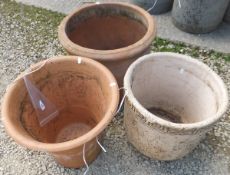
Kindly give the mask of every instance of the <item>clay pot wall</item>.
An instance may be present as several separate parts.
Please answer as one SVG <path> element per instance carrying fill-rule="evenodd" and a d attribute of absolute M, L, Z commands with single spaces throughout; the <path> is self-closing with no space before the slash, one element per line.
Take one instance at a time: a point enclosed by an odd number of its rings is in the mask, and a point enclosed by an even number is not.
<path fill-rule="evenodd" d="M 153 40 L 156 34 L 156 25 L 152 16 L 144 10 L 137 6 L 125 3 L 103 3 L 99 4 L 93 4 L 82 6 L 75 11 L 64 18 L 59 27 L 58 34 L 60 42 L 69 54 L 83 56 L 91 58 L 100 62 L 108 67 L 114 75 L 118 82 L 119 86 L 122 86 L 123 78 L 128 66 L 139 57 L 149 52 Z"/>
<path fill-rule="evenodd" d="M 149 157 L 160 160 L 172 160 L 181 158 L 192 151 L 199 143 L 202 138 L 204 138 L 206 132 L 210 130 L 214 125 L 222 116 L 227 109 L 228 99 L 226 87 L 220 77 L 207 66 L 200 62 L 188 56 L 172 53 L 154 53 L 142 57 L 133 63 L 129 68 L 124 79 L 124 86 L 127 90 L 127 95 L 124 108 L 124 123 L 126 130 L 128 139 L 140 152 Z"/>
<path fill-rule="evenodd" d="M 117 83 L 114 77 L 106 67 L 97 62 L 90 59 L 71 56 L 62 56 L 53 58 L 47 61 L 45 65 L 41 68 L 26 77 L 42 92 L 42 94 L 58 108 L 59 114 L 43 127 L 39 125 L 38 117 L 30 99 L 22 77 L 20 77 L 10 85 L 5 94 L 2 109 L 3 122 L 8 133 L 16 142 L 28 148 L 43 151 L 47 151 L 53 155 L 59 163 L 66 167 L 73 167 L 77 168 L 84 166 L 83 157 L 83 147 L 85 144 L 85 156 L 88 163 L 94 160 L 100 152 L 100 148 L 95 139 L 100 139 L 103 131 L 112 119 L 116 111 L 119 100 L 119 92 Z M 32 70 L 35 70 L 45 63 L 41 62 L 33 66 Z"/>

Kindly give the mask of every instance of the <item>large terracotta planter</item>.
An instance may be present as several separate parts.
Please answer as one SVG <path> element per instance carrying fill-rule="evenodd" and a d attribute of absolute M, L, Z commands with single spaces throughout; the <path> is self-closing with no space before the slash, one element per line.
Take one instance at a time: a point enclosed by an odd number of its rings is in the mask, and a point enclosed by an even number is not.
<path fill-rule="evenodd" d="M 99 61 L 108 67 L 112 71 L 120 86 L 122 85 L 124 75 L 129 65 L 140 56 L 149 52 L 151 44 L 156 34 L 156 26 L 153 17 L 143 9 L 137 6 L 125 3 L 104 3 L 100 4 L 93 4 L 82 6 L 75 11 L 64 18 L 59 27 L 58 34 L 60 42 L 70 55 L 78 55 L 88 57 Z"/>
<path fill-rule="evenodd" d="M 83 147 L 85 144 L 85 156 L 88 163 L 92 162 L 100 152 L 100 148 L 96 141 L 97 137 L 101 137 L 102 132 L 112 119 L 117 107 L 119 99 L 119 93 L 115 78 L 108 69 L 99 63 L 86 58 L 81 58 L 81 62 L 77 60 L 77 57 L 69 56 L 62 56 L 50 60 L 40 69 L 30 75 L 29 78 L 51 102 L 57 106 L 59 110 L 59 115 L 44 126 L 42 128 L 39 124 L 38 119 L 27 92 L 23 79 L 21 77 L 15 82 L 10 85 L 6 92 L 2 106 L 2 118 L 7 132 L 17 143 L 31 149 L 46 151 L 53 155 L 59 163 L 66 167 L 73 167 L 78 168 L 84 165 L 83 158 Z M 44 63 L 40 62 L 33 67 L 34 70 Z"/>
<path fill-rule="evenodd" d="M 198 145 L 200 141 L 205 135 L 221 117 L 227 109 L 228 98 L 226 88 L 220 77 L 204 64 L 188 56 L 171 53 L 157 53 L 144 56 L 133 63 L 129 68 L 124 79 L 124 86 L 127 90 L 127 96 L 124 109 L 124 122 L 127 133 L 128 139 L 137 149 L 145 155 L 158 160 L 171 160 L 178 159 L 189 153 Z"/>
<path fill-rule="evenodd" d="M 216 29 L 220 24 L 223 20 L 223 18 L 229 2 L 230 2 L 229 0 L 178 0 L 174 0 L 174 2 L 172 12 L 172 17 L 174 25 L 180 29 L 186 32 L 199 34 L 200 33 L 207 33 L 212 31 Z"/>

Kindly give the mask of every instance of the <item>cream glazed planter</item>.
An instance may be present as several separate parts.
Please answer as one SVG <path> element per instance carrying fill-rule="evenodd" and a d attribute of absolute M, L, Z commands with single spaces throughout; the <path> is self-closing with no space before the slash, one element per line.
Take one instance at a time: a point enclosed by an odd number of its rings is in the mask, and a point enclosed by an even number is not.
<path fill-rule="evenodd" d="M 228 100 L 227 91 L 223 82 L 219 76 L 207 66 L 199 61 L 188 56 L 172 53 L 154 53 L 142 57 L 133 63 L 129 68 L 124 79 L 124 86 L 127 91 L 127 96 L 125 101 L 124 114 L 124 123 L 126 130 L 128 139 L 140 152 L 149 157 L 160 160 L 173 160 L 181 158 L 193 150 L 199 143 L 204 136 L 223 115 L 227 108 Z"/>

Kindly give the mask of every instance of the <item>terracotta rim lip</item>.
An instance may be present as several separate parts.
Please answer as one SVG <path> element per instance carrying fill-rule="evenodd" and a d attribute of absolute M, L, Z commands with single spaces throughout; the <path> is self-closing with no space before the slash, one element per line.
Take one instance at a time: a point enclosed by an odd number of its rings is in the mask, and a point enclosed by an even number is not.
<path fill-rule="evenodd" d="M 143 9 L 135 5 L 124 3 L 120 3 L 116 2 L 118 3 L 106 3 L 94 4 L 84 5 L 70 14 L 65 17 L 60 24 L 58 28 L 58 37 L 60 42 L 66 50 L 72 50 L 72 54 L 76 54 L 80 52 L 86 54 L 87 54 L 88 57 L 93 58 L 96 53 L 98 55 L 96 60 L 105 61 L 111 61 L 119 59 L 124 59 L 126 58 L 125 54 L 126 52 L 130 52 L 130 54 L 136 54 L 144 50 L 143 49 L 143 48 L 147 48 L 149 44 L 151 44 L 156 35 L 156 25 L 155 18 Z M 77 13 L 79 13 L 85 9 L 89 8 L 87 9 L 93 8 L 97 6 L 112 6 L 112 5 L 116 6 L 125 7 L 132 10 L 137 13 L 144 17 L 148 24 L 146 33 L 145 34 L 142 38 L 133 44 L 121 48 L 110 50 L 99 50 L 83 47 L 71 41 L 67 35 L 66 31 L 65 31 L 67 24 L 72 17 Z M 142 46 L 142 49 L 138 48 Z"/>
<path fill-rule="evenodd" d="M 203 63 L 189 56 L 184 55 L 175 53 L 165 52 L 157 52 L 159 53 L 154 53 L 146 55 L 140 58 L 131 65 L 126 73 L 124 80 L 124 86 L 126 89 L 128 93 L 126 99 L 127 97 L 131 101 L 134 106 L 141 114 L 147 118 L 150 123 L 157 124 L 161 125 L 165 127 L 180 131 L 187 131 L 191 130 L 204 128 L 218 121 L 225 112 L 227 110 L 228 102 L 228 96 L 227 89 L 223 81 L 222 80 L 213 70 Z M 143 62 L 147 60 L 151 60 L 158 57 L 159 56 L 175 56 L 183 61 L 186 61 L 196 65 L 211 73 L 216 82 L 217 82 L 221 92 L 223 93 L 223 98 L 218 110 L 216 114 L 211 116 L 207 119 L 199 122 L 191 123 L 187 123 L 181 124 L 170 122 L 166 120 L 160 118 L 153 114 L 143 107 L 135 97 L 132 91 L 131 85 L 132 77 L 133 72 L 136 66 Z"/>
<path fill-rule="evenodd" d="M 4 124 L 6 130 L 9 135 L 18 143 L 26 147 L 37 150 L 40 150 L 52 152 L 59 152 L 75 148 L 81 146 L 94 139 L 106 128 L 114 116 L 115 113 L 119 102 L 119 92 L 118 85 L 114 86 L 111 87 L 112 98 L 111 99 L 110 103 L 106 112 L 103 118 L 94 128 L 84 135 L 80 137 L 66 142 L 56 143 L 46 143 L 40 142 L 36 140 L 31 137 L 33 139 L 28 139 L 28 137 L 24 136 L 18 132 L 16 128 L 9 119 L 9 114 L 8 112 L 10 107 L 9 106 L 10 101 L 9 100 L 11 96 L 11 91 L 14 91 L 14 88 L 15 84 L 11 84 L 7 89 L 6 93 L 5 93 L 2 105 L 2 120 Z M 81 57 L 82 59 L 83 64 L 84 62 L 93 66 L 103 71 L 109 82 L 113 83 L 117 83 L 114 77 L 110 71 L 104 66 L 98 62 L 95 61 L 90 59 Z M 57 57 L 53 57 L 51 62 L 54 62 L 71 61 L 71 62 L 76 59 L 77 62 L 76 56 L 61 56 Z M 42 63 L 42 61 L 38 63 L 36 64 Z"/>

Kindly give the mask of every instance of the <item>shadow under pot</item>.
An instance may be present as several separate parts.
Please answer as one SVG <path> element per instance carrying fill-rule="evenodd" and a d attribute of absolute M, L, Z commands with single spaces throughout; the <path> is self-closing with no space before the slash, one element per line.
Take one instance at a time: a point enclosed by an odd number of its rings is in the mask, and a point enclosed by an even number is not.
<path fill-rule="evenodd" d="M 116 111 L 119 99 L 119 93 L 118 86 L 115 79 L 109 70 L 98 62 L 85 58 L 81 58 L 81 63 L 76 57 L 70 56 L 63 56 L 47 60 L 45 64 L 41 62 L 33 66 L 32 70 L 38 70 L 26 76 L 30 81 L 58 110 L 58 114 L 46 124 L 41 126 L 39 122 L 39 116 L 36 112 L 36 108 L 34 108 L 22 77 L 19 77 L 7 90 L 3 100 L 2 111 L 3 122 L 8 133 L 17 143 L 30 149 L 45 151 L 49 152 L 55 158 L 57 162 L 66 167 L 78 168 L 85 165 L 83 159 L 84 155 L 88 164 L 96 158 L 100 151 L 100 147 L 97 142 L 97 139 L 101 139 L 103 131 L 108 125 Z M 49 109 L 49 105 L 43 101 L 44 106 L 42 115 Z M 83 148 L 85 148 L 85 153 L 83 156 Z M 50 115 L 45 116 L 49 117 Z"/>
<path fill-rule="evenodd" d="M 223 82 L 219 76 L 207 66 L 201 62 L 188 56 L 172 53 L 154 53 L 142 57 L 133 63 L 129 68 L 124 79 L 124 86 L 127 90 L 127 95 L 124 108 L 124 123 L 126 130 L 128 139 L 140 152 L 149 157 L 159 160 L 173 160 L 181 158 L 191 152 L 199 143 L 205 135 L 223 115 L 227 108 L 228 100 L 227 90 Z"/>
<path fill-rule="evenodd" d="M 143 9 L 137 6 L 125 3 L 103 3 L 99 4 L 95 4 L 85 5 L 79 8 L 75 11 L 64 18 L 59 27 L 58 34 L 60 42 L 69 54 L 91 58 L 100 62 L 109 68 L 117 80 L 119 86 L 122 86 L 125 73 L 129 65 L 139 57 L 150 52 L 150 47 L 155 36 L 156 32 L 156 26 L 153 17 Z"/>

